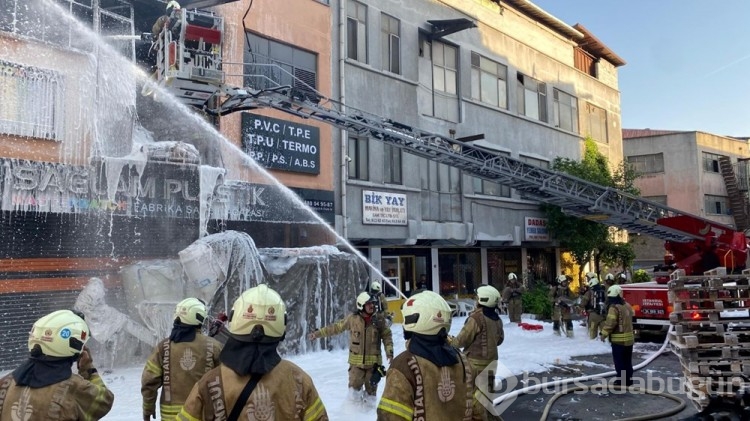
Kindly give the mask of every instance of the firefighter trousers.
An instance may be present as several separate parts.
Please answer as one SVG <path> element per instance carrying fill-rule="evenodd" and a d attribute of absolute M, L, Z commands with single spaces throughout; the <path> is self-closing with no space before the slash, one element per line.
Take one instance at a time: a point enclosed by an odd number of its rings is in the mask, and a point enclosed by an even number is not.
<path fill-rule="evenodd" d="M 603 316 L 591 310 L 588 314 L 588 318 L 587 322 L 589 338 L 592 339 L 597 339 L 600 332 L 601 326 L 605 320 Z"/>

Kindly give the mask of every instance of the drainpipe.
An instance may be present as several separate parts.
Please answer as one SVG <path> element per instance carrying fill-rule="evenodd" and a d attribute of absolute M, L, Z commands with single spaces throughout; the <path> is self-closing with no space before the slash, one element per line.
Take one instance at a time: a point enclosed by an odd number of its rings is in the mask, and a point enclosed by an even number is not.
<path fill-rule="evenodd" d="M 347 130 L 341 128 L 340 132 L 341 146 L 340 144 L 341 159 L 341 167 L 340 176 L 342 227 L 341 235 L 348 242 L 347 205 L 347 190 L 348 168 L 347 152 L 348 134 Z M 339 0 L 339 29 L 338 33 L 339 37 L 339 100 L 341 104 L 341 111 L 346 112 L 345 101 L 345 69 L 346 47 L 346 0 Z"/>

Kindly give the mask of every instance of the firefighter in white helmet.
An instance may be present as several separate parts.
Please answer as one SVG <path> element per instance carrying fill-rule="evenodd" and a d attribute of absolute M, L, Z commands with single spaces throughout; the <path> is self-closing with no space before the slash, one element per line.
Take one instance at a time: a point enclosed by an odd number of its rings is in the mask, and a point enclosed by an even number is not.
<path fill-rule="evenodd" d="M 219 356 L 223 346 L 218 341 L 201 333 L 201 329 L 207 316 L 206 304 L 196 298 L 186 298 L 176 305 L 170 336 L 161 340 L 155 347 L 148 359 L 142 373 L 141 385 L 143 420 L 147 421 L 151 418 L 155 418 L 157 396 L 162 388 L 159 404 L 161 419 L 173 419 L 179 412 L 196 382 L 206 373 L 219 365 Z"/>
<path fill-rule="evenodd" d="M 458 335 L 451 341 L 452 345 L 462 349 L 477 373 L 483 371 L 490 363 L 498 359 L 498 346 L 504 341 L 504 330 L 497 309 L 497 305 L 500 300 L 500 294 L 495 288 L 489 285 L 482 285 L 477 290 L 477 308 L 467 318 L 464 325 Z"/>
<path fill-rule="evenodd" d="M 180 5 L 176 0 L 172 0 L 167 3 L 166 7 L 165 14 L 159 17 L 152 27 L 152 35 L 157 38 L 161 32 L 165 28 L 172 28 L 177 19 L 182 7 Z"/>
<path fill-rule="evenodd" d="M 583 295 L 580 305 L 587 313 L 587 322 L 589 337 L 591 339 L 595 339 L 598 337 L 600 328 L 606 315 L 606 290 L 597 277 L 596 273 L 592 272 L 588 272 L 586 276 L 588 287 L 587 291 Z M 614 275 L 608 274 L 605 279 L 612 279 Z"/>
<path fill-rule="evenodd" d="M 389 364 L 393 357 L 393 343 L 391 331 L 381 314 L 376 313 L 375 309 L 376 303 L 367 291 L 366 291 L 359 294 L 356 299 L 357 311 L 334 323 L 316 330 L 309 335 L 310 340 L 338 335 L 349 330 L 349 376 L 348 383 L 350 399 L 368 404 L 374 404 L 377 387 L 377 382 L 372 380 L 374 374 L 377 381 L 382 372 L 382 348 L 384 347 Z"/>
<path fill-rule="evenodd" d="M 376 281 L 372 281 L 370 285 L 370 294 L 375 301 L 376 305 L 376 312 L 384 315 L 387 310 L 387 301 L 385 295 L 382 290 L 382 286 L 380 282 Z"/>
<path fill-rule="evenodd" d="M 508 315 L 511 323 L 521 323 L 521 315 L 523 311 L 522 300 L 522 296 L 524 292 L 524 289 L 515 273 L 509 273 L 507 286 L 503 289 L 502 296 L 502 301 L 506 303 L 508 311 Z"/>
<path fill-rule="evenodd" d="M 205 374 L 194 387 L 176 419 L 180 421 L 215 420 L 239 419 L 261 419 L 292 420 L 329 420 L 326 411 L 310 376 L 298 366 L 280 357 L 276 348 L 285 337 L 286 323 L 286 305 L 278 293 L 263 283 L 242 293 L 234 303 L 228 319 L 228 339 L 220 355 L 221 365 Z"/>
<path fill-rule="evenodd" d="M 113 394 L 105 385 L 94 366 L 89 350 L 85 345 L 91 335 L 88 326 L 81 316 L 69 310 L 58 310 L 43 317 L 35 322 L 29 335 L 28 346 L 30 353 L 29 359 L 15 370 L 0 379 L 0 420 L 51 420 L 52 408 L 56 409 L 55 420 L 63 421 L 86 420 L 100 420 L 111 410 L 114 398 Z M 76 362 L 78 374 L 73 374 L 71 366 Z"/>
<path fill-rule="evenodd" d="M 429 420 L 464 420 L 472 414 L 467 414 L 468 408 L 472 408 L 474 419 L 481 419 L 475 404 L 475 372 L 465 356 L 447 342 L 451 321 L 451 309 L 441 296 L 431 291 L 424 291 L 413 295 L 405 301 L 402 307 L 404 336 L 408 340 L 407 349 L 394 359 L 387 373 L 385 388 L 377 408 L 377 417 L 378 421 Z"/>
<path fill-rule="evenodd" d="M 574 336 L 573 331 L 572 315 L 575 299 L 574 295 L 569 288 L 569 279 L 567 275 L 561 274 L 557 279 L 556 284 L 550 287 L 549 297 L 553 307 L 553 331 L 555 335 L 561 336 L 561 328 L 563 328 L 567 337 L 571 338 Z"/>
<path fill-rule="evenodd" d="M 615 384 L 629 386 L 633 384 L 632 375 L 633 377 L 632 353 L 634 341 L 633 319 L 634 315 L 634 309 L 623 299 L 622 288 L 618 285 L 612 285 L 607 292 L 607 303 L 608 307 L 606 319 L 602 326 L 600 337 L 602 341 L 609 337 L 612 349 L 612 353 L 615 370 L 619 377 Z"/>

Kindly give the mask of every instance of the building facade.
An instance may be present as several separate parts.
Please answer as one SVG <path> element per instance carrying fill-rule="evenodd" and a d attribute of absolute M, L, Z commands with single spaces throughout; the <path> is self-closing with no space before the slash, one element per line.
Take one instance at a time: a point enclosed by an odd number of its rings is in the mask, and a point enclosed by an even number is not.
<path fill-rule="evenodd" d="M 746 163 L 750 155 L 747 139 L 728 137 L 697 131 L 684 131 L 624 129 L 623 134 L 623 145 L 625 158 L 640 175 L 636 182 L 642 197 L 673 208 L 743 230 L 748 229 L 747 208 L 747 176 Z M 652 237 L 635 235 L 630 238 L 636 252 L 635 267 L 649 267 L 663 262 L 664 252 L 663 241 Z"/>
<path fill-rule="evenodd" d="M 590 136 L 614 166 L 623 160 L 617 68 L 625 63 L 581 25 L 571 27 L 527 1 L 452 0 L 403 2 L 390 0 L 358 1 L 331 1 L 334 33 L 334 93 L 346 106 L 376 114 L 422 130 L 455 138 L 478 139 L 474 144 L 535 165 L 548 167 L 556 157 L 580 159 L 584 137 Z M 372 261 L 392 283 L 408 295 L 423 278 L 428 287 L 445 295 L 471 295 L 477 286 L 488 283 L 500 288 L 511 271 L 530 280 L 551 281 L 559 270 L 559 244 L 547 234 L 538 202 L 527 200 L 507 186 L 481 180 L 449 166 L 419 158 L 369 138 L 339 132 L 343 140 L 337 158 L 344 169 L 337 197 L 342 198 L 337 229 Z"/>

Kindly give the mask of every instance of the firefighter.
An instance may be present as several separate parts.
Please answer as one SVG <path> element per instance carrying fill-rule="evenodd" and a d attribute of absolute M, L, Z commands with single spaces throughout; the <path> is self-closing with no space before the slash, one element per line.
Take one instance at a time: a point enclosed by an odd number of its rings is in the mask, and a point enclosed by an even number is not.
<path fill-rule="evenodd" d="M 154 37 L 158 37 L 164 28 L 172 28 L 176 21 L 181 10 L 180 4 L 176 0 L 172 0 L 167 3 L 166 8 L 165 15 L 160 16 L 156 21 L 152 27 L 152 34 Z"/>
<path fill-rule="evenodd" d="M 377 281 L 373 281 L 370 286 L 370 294 L 375 301 L 376 307 L 375 311 L 381 315 L 385 315 L 387 311 L 387 300 L 384 293 L 382 292 L 382 288 L 381 283 Z"/>
<path fill-rule="evenodd" d="M 627 275 L 623 272 L 618 275 L 617 284 L 621 285 L 627 283 Z"/>
<path fill-rule="evenodd" d="M 633 322 L 634 312 L 632 308 L 623 298 L 622 288 L 618 285 L 614 285 L 608 288 L 607 297 L 607 303 L 608 307 L 606 319 L 602 326 L 600 337 L 603 342 L 608 337 L 611 344 L 613 360 L 616 372 L 621 377 L 613 384 L 618 385 L 631 386 L 633 383 L 632 378 L 633 374 L 632 355 L 634 340 Z"/>
<path fill-rule="evenodd" d="M 161 396 L 159 400 L 161 419 L 173 419 L 178 414 L 194 385 L 206 373 L 219 365 L 219 356 L 223 346 L 211 337 L 203 335 L 200 330 L 207 315 L 205 303 L 196 298 L 187 298 L 178 303 L 175 309 L 173 327 L 169 337 L 162 340 L 157 344 L 147 361 L 142 373 L 141 382 L 141 392 L 143 399 L 143 420 L 147 421 L 151 418 L 155 418 L 157 397 L 161 388 Z"/>
<path fill-rule="evenodd" d="M 30 353 L 29 359 L 15 370 L 0 379 L 0 420 L 56 420 L 63 421 L 86 420 L 100 420 L 111 410 L 114 398 L 113 394 L 105 385 L 94 366 L 90 352 L 85 345 L 90 336 L 88 325 L 79 315 L 69 310 L 58 310 L 43 317 L 35 322 L 29 335 L 28 346 Z M 76 362 L 78 374 L 73 374 L 71 366 Z"/>
<path fill-rule="evenodd" d="M 280 357 L 277 350 L 279 343 L 284 339 L 286 326 L 286 305 L 278 293 L 264 283 L 243 292 L 234 303 L 228 319 L 227 341 L 220 355 L 221 364 L 204 375 L 193 388 L 176 420 L 182 421 L 238 419 L 240 412 L 243 419 L 312 420 L 328 421 L 327 413 L 310 376 L 296 365 Z"/>
<path fill-rule="evenodd" d="M 573 338 L 574 334 L 573 331 L 572 314 L 574 303 L 574 298 L 572 293 L 569 288 L 569 280 L 567 276 L 563 274 L 557 278 L 557 284 L 550 287 L 549 297 L 553 307 L 553 331 L 556 336 L 561 336 L 561 325 L 564 329 L 567 337 Z"/>
<path fill-rule="evenodd" d="M 383 344 L 389 364 L 393 358 L 393 343 L 391 331 L 382 315 L 375 312 L 376 303 L 368 292 L 361 292 L 356 299 L 357 311 L 331 325 L 319 329 L 311 333 L 308 338 L 312 340 L 337 335 L 349 330 L 349 378 L 350 398 L 355 401 L 361 400 L 365 403 L 374 403 L 374 399 L 377 389 L 377 384 L 373 384 L 371 380 L 373 373 L 382 366 L 381 343 Z M 363 385 L 365 394 L 362 392 Z"/>
<path fill-rule="evenodd" d="M 500 293 L 493 287 L 486 284 L 477 288 L 477 298 L 478 308 L 470 314 L 460 332 L 451 342 L 452 345 L 462 349 L 478 373 L 485 369 L 490 363 L 498 358 L 498 346 L 504 341 L 504 330 L 497 309 L 497 305 L 500 299 Z"/>
<path fill-rule="evenodd" d="M 508 276 L 508 285 L 503 290 L 502 297 L 502 301 L 506 304 L 509 317 L 511 323 L 521 323 L 521 315 L 523 310 L 522 301 L 522 295 L 524 290 L 515 273 L 510 273 Z"/>
<path fill-rule="evenodd" d="M 453 420 L 482 419 L 475 400 L 475 372 L 466 357 L 448 343 L 448 331 L 451 325 L 451 309 L 441 296 L 431 291 L 422 291 L 407 299 L 402 306 L 404 336 L 407 340 L 407 349 L 396 357 L 388 369 L 384 391 L 377 407 L 377 421 L 429 420 Z"/>
<path fill-rule="evenodd" d="M 587 291 L 583 295 L 580 305 L 587 312 L 587 322 L 589 337 L 591 339 L 595 339 L 599 336 L 600 326 L 606 315 L 606 289 L 600 282 L 595 272 L 588 272 L 586 276 L 588 287 Z M 612 274 L 607 274 L 605 280 L 611 280 L 614 278 Z"/>

